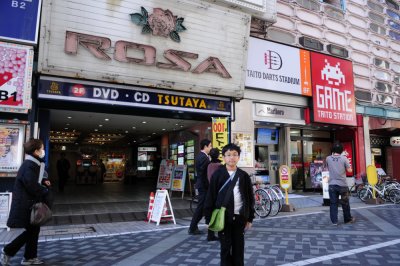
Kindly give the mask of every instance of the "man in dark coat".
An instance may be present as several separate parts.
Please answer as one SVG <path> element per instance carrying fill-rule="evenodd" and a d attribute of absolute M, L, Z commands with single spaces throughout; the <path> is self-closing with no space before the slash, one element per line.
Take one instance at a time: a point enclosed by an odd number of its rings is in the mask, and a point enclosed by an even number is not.
<path fill-rule="evenodd" d="M 201 232 L 198 228 L 198 224 L 203 216 L 203 208 L 206 195 L 209 183 L 207 176 L 207 168 L 210 162 L 209 153 L 212 147 L 211 140 L 205 139 L 200 142 L 200 149 L 201 149 L 200 153 L 196 156 L 195 161 L 195 187 L 198 191 L 198 204 L 192 218 L 188 233 L 192 235 L 201 234 Z"/>
<path fill-rule="evenodd" d="M 11 208 L 7 224 L 8 227 L 15 228 L 25 228 L 25 230 L 9 244 L 5 245 L 1 253 L 0 263 L 3 265 L 10 265 L 9 260 L 25 245 L 24 257 L 20 264 L 25 265 L 37 265 L 45 263 L 37 257 L 37 249 L 40 230 L 40 226 L 30 224 L 30 218 L 31 208 L 34 203 L 43 201 L 47 195 L 49 190 L 46 186 L 50 187 L 50 183 L 47 179 L 42 180 L 44 171 L 44 164 L 42 161 L 45 155 L 44 147 L 42 141 L 38 139 L 32 139 L 23 145 L 26 155 L 25 160 L 18 171 L 13 190 Z"/>

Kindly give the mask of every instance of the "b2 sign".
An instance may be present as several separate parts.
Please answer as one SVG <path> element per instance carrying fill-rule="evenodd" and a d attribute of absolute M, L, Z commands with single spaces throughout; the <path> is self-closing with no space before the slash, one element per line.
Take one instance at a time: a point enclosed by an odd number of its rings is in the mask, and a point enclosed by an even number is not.
<path fill-rule="evenodd" d="M 313 96 L 314 120 L 316 122 L 356 126 L 355 100 L 354 95 L 354 85 L 352 63 L 349 61 L 325 55 L 312 52 L 311 55 Z"/>
<path fill-rule="evenodd" d="M 4 39 L 32 44 L 36 44 L 37 42 L 39 20 L 40 14 L 41 0 L 2 0 L 0 3 L 0 39 Z"/>

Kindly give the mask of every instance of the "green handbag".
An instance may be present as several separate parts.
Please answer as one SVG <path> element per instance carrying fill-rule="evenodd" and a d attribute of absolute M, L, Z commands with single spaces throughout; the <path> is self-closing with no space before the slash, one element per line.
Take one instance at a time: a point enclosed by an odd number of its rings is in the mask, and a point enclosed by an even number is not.
<path fill-rule="evenodd" d="M 220 193 L 224 187 L 228 184 L 229 184 L 230 179 L 232 181 L 227 191 L 226 192 L 222 206 L 218 209 L 214 209 L 212 213 L 208 228 L 208 230 L 210 230 L 216 232 L 220 232 L 224 230 L 225 220 L 225 215 L 226 207 L 228 203 L 230 198 L 233 191 L 233 189 L 237 181 L 238 177 L 234 172 L 230 178 L 224 184 L 219 191 Z"/>
<path fill-rule="evenodd" d="M 224 229 L 225 219 L 225 212 L 226 208 L 224 207 L 219 208 L 221 209 L 214 209 L 212 213 L 212 214 L 208 228 L 208 230 L 214 231 L 215 232 L 219 232 L 223 230 Z"/>

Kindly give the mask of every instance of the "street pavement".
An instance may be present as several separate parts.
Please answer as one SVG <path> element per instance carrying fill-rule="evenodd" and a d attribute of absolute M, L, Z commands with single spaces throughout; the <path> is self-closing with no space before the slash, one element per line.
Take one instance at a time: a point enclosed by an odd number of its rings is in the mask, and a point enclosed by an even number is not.
<path fill-rule="evenodd" d="M 381 205 L 367 205 L 355 202 L 352 206 L 352 213 L 356 220 L 355 224 L 343 224 L 342 210 L 339 210 L 339 226 L 333 226 L 329 219 L 329 207 L 304 208 L 291 213 L 281 213 L 277 216 L 254 220 L 253 228 L 246 232 L 245 265 L 400 265 L 400 205 L 385 204 Z M 112 223 L 93 226 L 81 225 L 83 226 L 47 227 L 43 228 L 39 245 L 39 256 L 46 261 L 46 265 L 170 265 L 219 265 L 219 242 L 206 242 L 206 230 L 204 226 L 200 228 L 205 234 L 198 236 L 187 235 L 190 218 L 176 220 L 178 224 L 168 223 L 157 226 L 153 223 L 149 224 L 144 222 Z M 2 232 L 0 241 L 9 242 L 19 231 L 13 230 L 9 232 Z M 19 265 L 23 254 L 22 249 L 12 260 L 12 265 Z"/>

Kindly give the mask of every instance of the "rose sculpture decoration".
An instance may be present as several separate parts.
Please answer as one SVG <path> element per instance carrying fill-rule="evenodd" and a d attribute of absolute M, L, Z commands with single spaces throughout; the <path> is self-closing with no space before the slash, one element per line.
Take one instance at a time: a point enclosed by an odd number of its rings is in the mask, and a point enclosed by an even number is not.
<path fill-rule="evenodd" d="M 186 30 L 186 28 L 182 25 L 185 18 L 174 16 L 170 10 L 164 10 L 160 8 L 153 8 L 153 14 L 149 15 L 147 11 L 144 7 L 141 7 L 141 13 L 134 13 L 130 14 L 132 22 L 140 26 L 143 26 L 142 31 L 143 34 L 151 33 L 156 36 L 170 37 L 174 42 L 180 42 L 180 37 L 178 33 Z"/>

